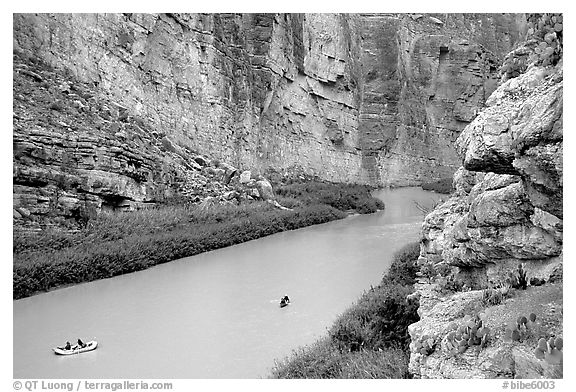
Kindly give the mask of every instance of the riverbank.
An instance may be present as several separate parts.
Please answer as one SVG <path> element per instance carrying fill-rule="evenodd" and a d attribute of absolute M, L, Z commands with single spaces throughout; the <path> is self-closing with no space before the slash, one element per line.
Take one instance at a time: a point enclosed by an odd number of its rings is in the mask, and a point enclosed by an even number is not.
<path fill-rule="evenodd" d="M 421 186 L 423 190 L 431 191 L 442 194 L 447 194 L 445 195 L 451 194 L 454 190 L 452 182 L 453 182 L 451 177 L 449 178 L 445 178 L 437 181 L 427 182 L 423 182 Z"/>
<path fill-rule="evenodd" d="M 415 263 L 419 254 L 419 243 L 413 243 L 407 245 L 395 254 L 390 268 L 379 285 L 364 293 L 358 301 L 338 318 L 328 332 L 328 336 L 323 338 L 312 345 L 295 350 L 291 356 L 277 362 L 271 373 L 271 378 L 376 378 L 380 379 L 401 378 L 409 378 L 408 366 L 410 337 L 408 333 L 408 326 L 419 320 L 417 312 L 419 301 L 406 299 L 413 291 L 417 270 Z"/>
<path fill-rule="evenodd" d="M 369 187 L 322 183 L 313 183 L 305 185 L 291 184 L 277 200 L 293 210 L 280 210 L 265 202 L 244 202 L 239 204 L 162 206 L 154 209 L 120 213 L 104 212 L 90 220 L 82 230 L 74 232 L 55 230 L 48 230 L 32 234 L 15 231 L 13 245 L 14 264 L 13 269 L 13 298 L 18 299 L 62 286 L 111 277 L 148 268 L 154 265 L 216 249 L 241 243 L 283 231 L 291 230 L 344 218 L 350 209 L 363 213 L 374 212 L 385 207 L 382 202 L 369 196 Z M 293 197 L 293 188 L 301 191 L 299 197 Z"/>

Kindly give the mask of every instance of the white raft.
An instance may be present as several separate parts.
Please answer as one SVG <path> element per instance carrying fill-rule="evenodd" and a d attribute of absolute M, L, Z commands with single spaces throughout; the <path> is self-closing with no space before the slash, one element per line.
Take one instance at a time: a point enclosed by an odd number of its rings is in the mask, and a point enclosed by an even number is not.
<path fill-rule="evenodd" d="M 85 347 L 80 347 L 79 345 L 75 345 L 71 347 L 72 348 L 68 350 L 63 347 L 56 347 L 52 349 L 56 353 L 54 354 L 63 355 L 70 355 L 79 354 L 85 352 L 91 351 L 96 349 L 98 344 L 97 341 L 91 341 L 87 342 Z"/>

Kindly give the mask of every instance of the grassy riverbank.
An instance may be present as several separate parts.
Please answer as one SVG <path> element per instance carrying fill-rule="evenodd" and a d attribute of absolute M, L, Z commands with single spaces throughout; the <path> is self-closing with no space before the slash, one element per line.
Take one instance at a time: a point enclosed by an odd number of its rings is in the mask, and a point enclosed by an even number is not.
<path fill-rule="evenodd" d="M 423 182 L 421 186 L 423 190 L 431 191 L 442 194 L 449 194 L 454 191 L 452 178 L 445 178 L 440 180 L 431 182 L 424 183 Z"/>
<path fill-rule="evenodd" d="M 281 199 L 294 211 L 280 210 L 264 202 L 249 202 L 236 205 L 192 206 L 167 206 L 126 213 L 102 213 L 88 222 L 84 229 L 77 232 L 48 230 L 30 236 L 15 230 L 13 245 L 14 264 L 13 269 L 13 298 L 20 298 L 61 286 L 110 277 L 147 268 L 154 265 L 255 239 L 279 232 L 344 218 L 349 207 L 370 213 L 384 207 L 381 202 L 364 199 L 371 198 L 366 187 L 361 187 L 356 202 L 349 203 L 350 192 L 343 192 L 346 201 L 339 201 L 338 193 L 339 185 L 329 184 L 333 188 L 332 204 L 318 202 L 313 198 L 292 198 L 285 196 Z M 365 206 L 372 203 L 376 208 L 367 211 Z M 340 210 L 331 205 L 342 205 Z"/>
<path fill-rule="evenodd" d="M 289 357 L 276 363 L 271 375 L 272 378 L 408 378 L 408 347 L 410 340 L 407 327 L 420 319 L 417 314 L 418 300 L 407 301 L 406 297 L 413 292 L 417 269 L 415 265 L 419 252 L 418 242 L 406 246 L 395 254 L 391 267 L 378 286 L 364 293 L 357 303 L 342 314 L 328 331 L 328 336 L 309 346 L 298 349 Z"/>

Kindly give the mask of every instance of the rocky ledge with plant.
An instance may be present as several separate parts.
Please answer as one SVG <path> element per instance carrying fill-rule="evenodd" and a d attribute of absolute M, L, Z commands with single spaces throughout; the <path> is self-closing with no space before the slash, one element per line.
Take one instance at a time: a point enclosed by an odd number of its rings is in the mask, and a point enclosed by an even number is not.
<path fill-rule="evenodd" d="M 487 101 L 487 106 L 464 130 L 456 142 L 463 164 L 453 177 L 453 195 L 425 217 L 419 262 L 420 276 L 416 291 L 420 300 L 419 321 L 410 326 L 411 343 L 410 372 L 417 378 L 543 378 L 562 377 L 563 299 L 562 271 L 563 259 L 563 99 L 562 16 L 558 14 L 532 14 L 528 18 L 530 24 L 526 44 L 510 54 L 503 63 L 501 84 Z"/>

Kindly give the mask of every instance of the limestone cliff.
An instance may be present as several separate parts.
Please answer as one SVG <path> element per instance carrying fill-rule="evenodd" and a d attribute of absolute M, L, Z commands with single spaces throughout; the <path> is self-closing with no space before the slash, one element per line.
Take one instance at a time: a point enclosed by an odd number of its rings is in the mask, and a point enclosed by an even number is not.
<path fill-rule="evenodd" d="M 563 213 L 562 207 L 563 193 L 563 67 L 561 59 L 557 65 L 544 67 L 534 63 L 520 76 L 507 79 L 487 100 L 486 107 L 462 132 L 456 143 L 464 163 L 454 176 L 455 193 L 425 218 L 420 258 L 421 270 L 428 278 L 423 278 L 419 287 L 421 320 L 409 328 L 414 343 L 424 336 L 434 344 L 433 352 L 424 354 L 412 345 L 410 368 L 415 375 L 425 378 L 477 378 L 514 377 L 523 378 L 558 377 L 558 365 L 551 366 L 533 355 L 539 337 L 557 337 L 563 335 L 562 312 L 562 279 Z M 483 323 L 491 329 L 487 346 L 466 349 L 456 354 L 452 353 L 449 335 L 454 323 L 466 324 L 464 317 L 480 314 L 484 314 Z M 517 325 L 517 317 L 534 313 L 538 320 L 533 329 L 527 328 L 520 338 L 508 343 L 505 338 L 507 324 Z M 526 273 L 525 290 L 518 290 L 521 271 Z"/>
<path fill-rule="evenodd" d="M 420 14 L 396 17 L 377 15 L 362 15 L 363 53 L 363 88 L 360 112 L 360 139 L 364 166 L 369 182 L 398 185 L 419 185 L 424 178 L 435 179 L 450 177 L 461 163 L 453 146 L 459 134 L 484 106 L 485 101 L 496 87 L 501 59 L 519 41 L 525 22 L 523 15 L 470 14 L 446 14 L 433 16 Z"/>
<path fill-rule="evenodd" d="M 342 15 L 252 14 L 40 14 L 14 16 L 15 47 L 42 58 L 55 67 L 69 70 L 83 82 L 94 84 L 100 91 L 178 145 L 190 148 L 236 166 L 252 168 L 284 168 L 299 165 L 311 172 L 321 173 L 323 178 L 358 183 L 360 170 L 357 148 L 358 67 L 359 45 L 350 19 Z"/>
<path fill-rule="evenodd" d="M 306 171 L 330 180 L 382 184 L 406 184 L 451 175 L 457 163 L 451 143 L 480 108 L 493 88 L 498 63 L 519 39 L 522 26 L 522 15 L 443 15 L 438 18 L 423 15 L 243 14 L 28 14 L 14 16 L 14 47 L 44 59 L 51 65 L 68 70 L 82 81 L 96 85 L 99 90 L 178 144 L 213 156 L 230 164 L 257 168 L 302 166 Z"/>
<path fill-rule="evenodd" d="M 184 195 L 195 201 L 231 190 L 225 186 L 233 170 L 290 172 L 298 170 L 330 181 L 388 185 L 408 185 L 450 176 L 459 164 L 453 141 L 477 113 L 496 84 L 498 64 L 518 40 L 525 25 L 524 15 L 284 14 L 14 14 L 14 196 L 16 220 L 49 214 L 72 217 L 103 208 L 134 207 Z"/>

